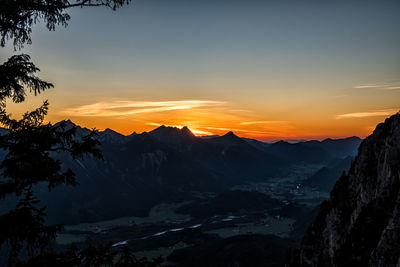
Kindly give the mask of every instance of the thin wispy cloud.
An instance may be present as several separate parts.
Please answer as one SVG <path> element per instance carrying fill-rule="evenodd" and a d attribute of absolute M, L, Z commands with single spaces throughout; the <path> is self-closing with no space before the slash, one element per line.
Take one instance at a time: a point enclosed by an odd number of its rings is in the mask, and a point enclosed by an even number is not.
<path fill-rule="evenodd" d="M 391 83 L 386 83 L 368 84 L 363 84 L 357 85 L 352 88 L 356 89 L 372 89 L 387 90 L 396 90 L 400 89 L 400 82 L 395 82 Z"/>
<path fill-rule="evenodd" d="M 347 113 L 345 114 L 336 115 L 336 119 L 357 118 L 376 117 L 383 116 L 388 116 L 393 114 L 397 112 L 399 110 L 393 109 L 386 109 L 384 110 L 379 110 L 364 112 Z"/>
<path fill-rule="evenodd" d="M 375 88 L 379 88 L 385 85 L 357 85 L 352 88 L 358 89 L 362 89 Z"/>
<path fill-rule="evenodd" d="M 100 117 L 123 116 L 144 113 L 164 112 L 168 111 L 189 109 L 222 105 L 226 103 L 221 101 L 201 100 L 179 100 L 175 101 L 122 101 L 100 102 L 66 109 L 60 112 L 71 116 L 89 116 Z"/>

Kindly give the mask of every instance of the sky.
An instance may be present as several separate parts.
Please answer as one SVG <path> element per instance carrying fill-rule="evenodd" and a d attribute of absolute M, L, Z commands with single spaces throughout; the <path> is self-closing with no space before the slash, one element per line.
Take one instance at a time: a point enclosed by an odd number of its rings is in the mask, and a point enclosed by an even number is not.
<path fill-rule="evenodd" d="M 56 86 L 37 96 L 30 95 L 23 104 L 8 104 L 7 108 L 16 118 L 23 112 L 37 107 L 47 98 L 51 104 L 46 121 L 53 123 L 65 119 L 70 119 L 81 126 L 100 129 L 110 128 L 124 134 L 148 131 L 160 125 L 187 126 L 197 135 L 223 134 L 231 130 L 240 136 L 262 140 L 339 138 L 354 135 L 364 137 L 370 134 L 378 123 L 400 110 L 400 1 L 358 1 L 268 0 L 264 1 L 208 0 L 199 1 L 185 0 L 135 0 L 130 5 L 114 11 L 103 8 L 79 8 L 69 10 L 71 19 L 67 28 L 57 27 L 55 31 L 48 31 L 41 22 L 33 28 L 32 45 L 27 45 L 20 51 L 14 51 L 10 43 L 0 50 L 0 63 L 15 53 L 28 53 L 41 71 L 38 75 Z"/>

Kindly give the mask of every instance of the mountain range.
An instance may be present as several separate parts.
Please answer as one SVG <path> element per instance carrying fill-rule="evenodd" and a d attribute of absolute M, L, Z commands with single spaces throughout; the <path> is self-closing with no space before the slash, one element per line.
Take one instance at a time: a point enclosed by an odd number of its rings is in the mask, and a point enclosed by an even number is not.
<path fill-rule="evenodd" d="M 285 176 L 290 166 L 298 164 L 318 164 L 324 166 L 345 156 L 355 156 L 361 139 L 354 137 L 339 139 L 328 139 L 321 141 L 305 141 L 293 144 L 283 141 L 267 143 L 252 139 L 240 138 L 231 131 L 222 136 L 196 137 L 187 127 L 180 128 L 161 126 L 151 131 L 138 134 L 134 133 L 126 136 L 109 129 L 99 132 L 97 137 L 100 142 L 104 160 L 89 158 L 84 160 L 74 159 L 63 153 L 55 154 L 63 163 L 63 167 L 70 168 L 75 172 L 79 186 L 75 187 L 61 186 L 49 193 L 46 185 L 38 185 L 35 190 L 43 204 L 47 206 L 49 223 L 75 223 L 104 220 L 122 216 L 146 216 L 150 208 L 161 202 L 178 201 L 191 199 L 194 192 L 223 192 L 235 185 L 258 181 L 265 181 L 271 178 Z M 77 137 L 86 135 L 90 130 L 76 125 L 70 121 L 64 121 L 67 127 L 77 127 Z"/>

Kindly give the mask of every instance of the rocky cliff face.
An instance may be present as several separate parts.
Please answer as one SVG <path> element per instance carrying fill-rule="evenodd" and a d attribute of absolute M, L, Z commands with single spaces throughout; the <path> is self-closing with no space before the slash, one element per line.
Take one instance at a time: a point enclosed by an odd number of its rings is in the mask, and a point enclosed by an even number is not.
<path fill-rule="evenodd" d="M 331 192 L 330 199 L 322 204 L 318 216 L 309 228 L 300 246 L 300 250 L 295 253 L 289 266 L 380 266 L 385 267 L 400 266 L 400 113 L 388 118 L 385 122 L 378 125 L 372 135 L 365 139 L 359 148 L 359 152 L 347 175 L 343 174 Z"/>

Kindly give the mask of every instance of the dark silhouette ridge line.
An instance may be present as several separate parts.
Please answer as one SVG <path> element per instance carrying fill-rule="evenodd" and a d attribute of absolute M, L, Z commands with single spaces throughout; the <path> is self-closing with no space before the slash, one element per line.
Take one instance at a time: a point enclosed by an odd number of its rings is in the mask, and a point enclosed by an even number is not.
<path fill-rule="evenodd" d="M 192 132 L 188 126 L 183 126 L 182 128 L 174 126 L 167 126 L 163 124 L 149 131 L 144 131 L 140 134 L 150 133 L 155 131 L 158 129 L 173 129 L 190 134 L 197 138 L 203 138 L 226 137 L 230 137 L 230 138 L 234 137 L 247 140 L 255 140 L 259 142 L 268 143 L 275 143 L 282 142 L 290 144 L 295 143 L 309 142 L 313 141 L 322 143 L 323 142 L 329 142 L 341 140 L 348 140 L 353 139 L 358 140 L 362 140 L 364 139 L 357 136 L 353 136 L 338 138 L 332 138 L 328 137 L 321 140 L 313 139 L 278 139 L 271 141 L 265 141 L 257 139 L 238 136 L 234 131 L 229 131 L 223 135 L 212 134 L 214 135 L 196 135 Z M 135 130 L 130 134 L 124 134 L 107 127 L 107 128 L 102 131 L 99 130 L 99 133 L 105 133 L 103 132 L 118 134 L 127 137 L 138 134 Z M 83 127 L 74 123 L 70 119 L 66 119 L 50 125 L 57 125 L 62 122 L 66 122 L 67 126 L 69 125 L 74 126 L 81 128 L 85 130 L 90 130 L 86 127 Z"/>

